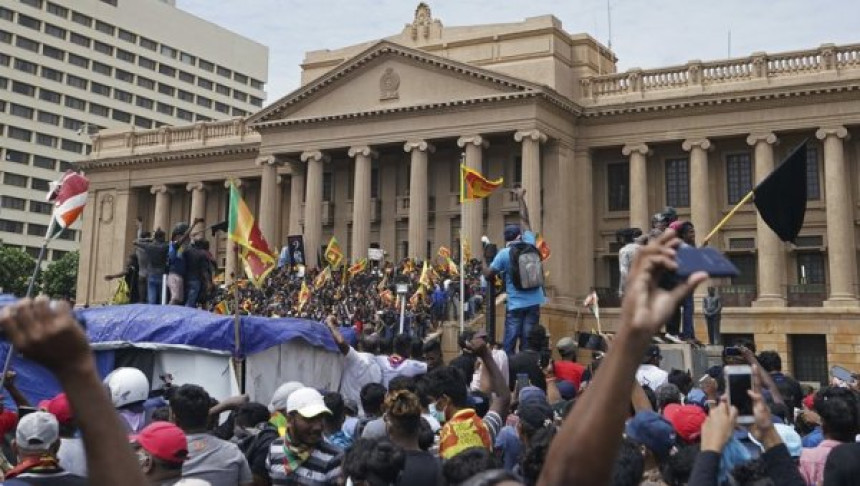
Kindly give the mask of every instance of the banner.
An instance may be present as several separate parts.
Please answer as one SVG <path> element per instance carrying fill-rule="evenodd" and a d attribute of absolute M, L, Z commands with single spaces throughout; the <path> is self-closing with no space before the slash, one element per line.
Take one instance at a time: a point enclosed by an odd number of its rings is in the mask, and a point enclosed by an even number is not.
<path fill-rule="evenodd" d="M 305 253 L 303 237 L 302 235 L 293 235 L 287 237 L 287 241 L 290 264 L 293 266 L 306 265 L 305 258 Z"/>

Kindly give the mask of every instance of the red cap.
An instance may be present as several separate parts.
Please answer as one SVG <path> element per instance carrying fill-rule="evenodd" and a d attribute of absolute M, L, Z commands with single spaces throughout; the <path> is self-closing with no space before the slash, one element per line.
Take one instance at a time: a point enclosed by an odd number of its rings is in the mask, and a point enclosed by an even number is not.
<path fill-rule="evenodd" d="M 182 430 L 174 424 L 167 422 L 160 421 L 153 423 L 146 427 L 137 435 L 132 437 L 131 440 L 139 445 L 147 452 L 153 456 L 164 461 L 174 463 L 183 463 L 188 457 L 188 449 L 186 436 Z"/>
<path fill-rule="evenodd" d="M 688 443 L 696 441 L 700 437 L 702 426 L 707 417 L 704 411 L 699 407 L 695 405 L 686 405 L 670 404 L 665 407 L 663 413 L 666 419 L 670 422 L 680 438 Z"/>
<path fill-rule="evenodd" d="M 61 393 L 50 399 L 39 402 L 38 408 L 54 415 L 60 424 L 67 424 L 71 422 L 73 418 L 73 413 L 65 393 Z"/>

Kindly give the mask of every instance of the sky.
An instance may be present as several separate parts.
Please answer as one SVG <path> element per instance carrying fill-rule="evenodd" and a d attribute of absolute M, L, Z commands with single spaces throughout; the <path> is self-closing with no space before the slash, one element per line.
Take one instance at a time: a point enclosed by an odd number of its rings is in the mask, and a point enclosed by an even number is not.
<path fill-rule="evenodd" d="M 860 0 L 609 0 L 607 15 L 607 0 L 428 0 L 434 17 L 447 26 L 458 26 L 521 21 L 528 17 L 552 14 L 561 20 L 568 33 L 588 33 L 605 44 L 609 41 L 609 20 L 611 16 L 611 45 L 617 57 L 620 72 L 637 66 L 642 69 L 682 64 L 694 59 L 711 60 L 746 56 L 754 52 L 779 52 L 815 48 L 824 43 L 846 44 L 860 42 Z M 178 0 L 177 5 L 184 10 L 249 38 L 269 47 L 269 73 L 266 104 L 271 103 L 299 87 L 301 63 L 307 51 L 338 48 L 398 34 L 413 18 L 417 0 Z"/>

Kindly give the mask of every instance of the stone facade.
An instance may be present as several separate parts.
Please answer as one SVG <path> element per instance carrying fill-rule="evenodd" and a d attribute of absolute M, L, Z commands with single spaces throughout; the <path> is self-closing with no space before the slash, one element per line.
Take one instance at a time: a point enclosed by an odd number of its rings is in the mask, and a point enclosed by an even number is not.
<path fill-rule="evenodd" d="M 805 225 L 797 245 L 783 244 L 759 219 L 752 204 L 745 207 L 711 241 L 745 271 L 737 281 L 714 281 L 725 297 L 723 333 L 753 335 L 763 348 L 775 348 L 807 378 L 827 363 L 857 367 L 860 345 L 857 292 L 856 229 L 860 145 L 850 135 L 860 124 L 860 45 L 834 46 L 711 62 L 692 61 L 682 66 L 615 73 L 615 55 L 589 36 L 567 34 L 554 16 L 536 17 L 519 23 L 447 28 L 422 5 L 400 35 L 343 49 L 308 53 L 303 64 L 303 86 L 248 118 L 150 131 L 102 133 L 95 139 L 92 157 L 81 165 L 92 180 L 91 201 L 86 210 L 78 295 L 80 303 L 100 304 L 111 294 L 100 276 L 119 267 L 130 246 L 136 217 L 149 229 L 202 214 L 210 224 L 222 220 L 226 210 L 225 179 L 237 179 L 268 240 L 279 247 L 290 234 L 304 233 L 308 261 L 314 261 L 321 245 L 334 234 L 354 259 L 365 255 L 367 245 L 378 243 L 391 258 L 432 256 L 440 245 L 456 247 L 460 226 L 458 168 L 461 160 L 492 178 L 504 177 L 506 187 L 520 182 L 526 189 L 533 220 L 552 248 L 545 320 L 555 335 L 595 326 L 577 305 L 593 286 L 600 292 L 604 330 L 617 327 L 617 229 L 649 226 L 651 215 L 670 204 L 697 226 L 699 240 L 800 141 L 810 139 L 809 202 Z M 506 221 L 516 221 L 517 204 L 503 191 L 464 210 L 465 238 L 475 250 L 483 233 L 498 241 Z M 230 273 L 223 237 L 212 240 L 216 252 Z M 112 220 L 104 219 L 104 205 L 112 206 Z M 816 343 L 826 343 L 826 352 L 814 351 Z"/>

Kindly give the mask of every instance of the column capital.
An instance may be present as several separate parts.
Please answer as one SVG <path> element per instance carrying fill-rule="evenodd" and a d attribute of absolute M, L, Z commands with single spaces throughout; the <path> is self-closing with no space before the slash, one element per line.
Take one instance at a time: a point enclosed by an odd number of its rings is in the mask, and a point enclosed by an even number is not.
<path fill-rule="evenodd" d="M 816 139 L 823 140 L 829 136 L 834 136 L 841 139 L 845 139 L 849 138 L 849 133 L 845 126 L 838 125 L 834 126 L 823 127 L 819 128 L 816 132 Z"/>
<path fill-rule="evenodd" d="M 622 149 L 622 154 L 625 156 L 629 156 L 634 153 L 637 153 L 645 156 L 649 155 L 650 151 L 649 146 L 645 143 L 633 143 L 625 145 Z"/>
<path fill-rule="evenodd" d="M 468 136 L 461 136 L 457 141 L 458 147 L 462 148 L 470 144 L 474 145 L 478 147 L 486 148 L 489 146 L 489 142 L 481 135 L 472 135 Z"/>
<path fill-rule="evenodd" d="M 425 151 L 431 153 L 435 152 L 435 146 L 429 142 L 425 140 L 414 140 L 412 141 L 407 141 L 404 145 L 404 151 L 408 153 L 416 149 L 423 152 Z"/>
<path fill-rule="evenodd" d="M 208 189 L 208 186 L 201 181 L 196 181 L 198 182 L 189 182 L 186 186 L 186 190 L 190 192 L 199 191 L 204 191 Z"/>
<path fill-rule="evenodd" d="M 231 185 L 231 183 L 237 187 L 239 189 L 241 189 L 244 185 L 244 181 L 241 179 L 226 179 L 224 183 L 224 187 L 229 189 Z"/>
<path fill-rule="evenodd" d="M 748 145 L 753 146 L 760 142 L 764 142 L 770 145 L 778 144 L 778 139 L 776 135 L 772 132 L 758 132 L 756 133 L 752 133 L 747 137 L 746 141 Z"/>
<path fill-rule="evenodd" d="M 153 194 L 160 194 L 171 193 L 170 188 L 166 185 L 162 184 L 160 185 L 153 185 L 150 189 L 150 193 Z"/>
<path fill-rule="evenodd" d="M 318 150 L 312 151 L 306 151 L 301 154 L 300 159 L 303 162 L 324 162 L 330 159 L 328 156 L 322 152 Z"/>
<path fill-rule="evenodd" d="M 350 158 L 354 158 L 359 155 L 367 157 L 374 158 L 378 157 L 378 152 L 369 146 L 367 145 L 363 145 L 357 146 L 350 147 L 348 151 L 348 155 Z"/>
<path fill-rule="evenodd" d="M 709 139 L 705 138 L 700 138 L 698 139 L 687 139 L 683 141 L 682 145 L 682 149 L 689 152 L 694 148 L 699 148 L 706 151 L 714 149 L 714 145 Z"/>
<path fill-rule="evenodd" d="M 514 133 L 514 140 L 517 142 L 521 142 L 525 139 L 530 139 L 537 142 L 542 143 L 546 142 L 548 138 L 546 134 L 541 131 L 537 129 L 529 129 L 525 130 L 520 130 Z"/>
<path fill-rule="evenodd" d="M 274 166 L 276 167 L 282 164 L 282 161 L 278 159 L 278 157 L 274 155 L 267 155 L 265 156 L 259 156 L 255 161 L 255 165 L 260 167 L 265 166 Z"/>

